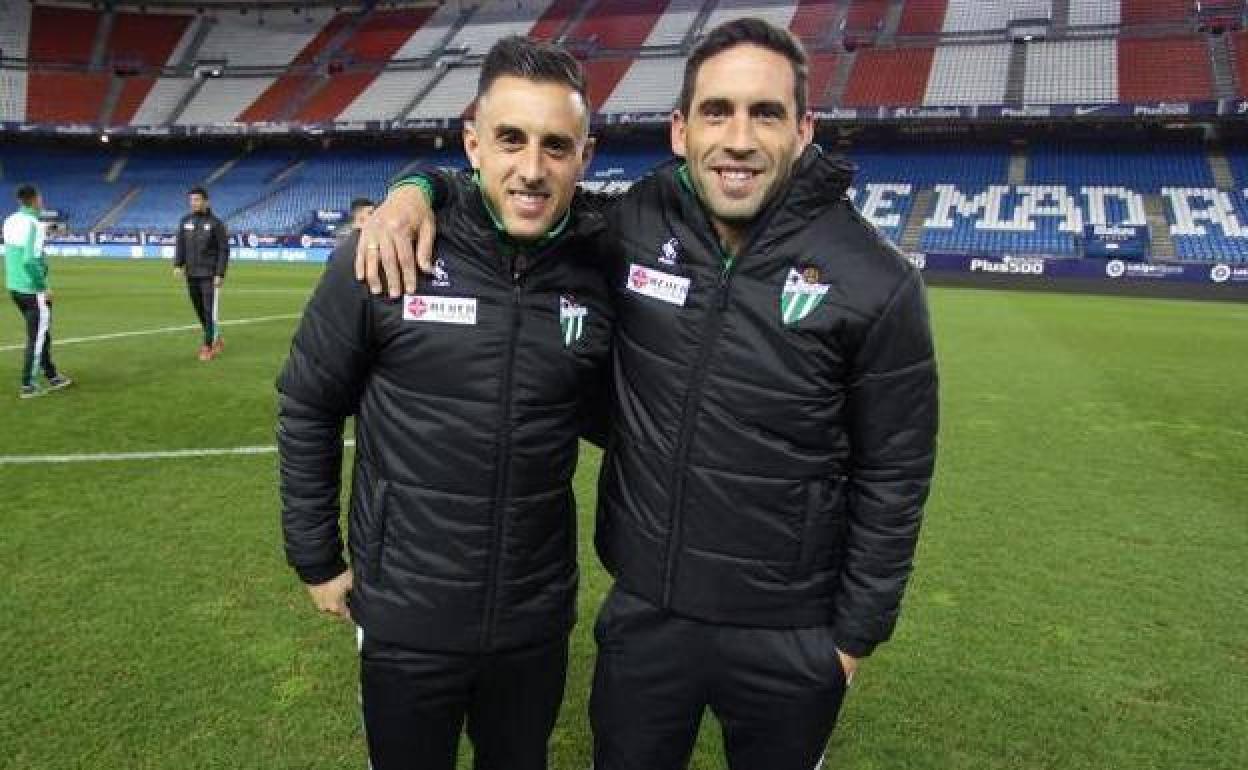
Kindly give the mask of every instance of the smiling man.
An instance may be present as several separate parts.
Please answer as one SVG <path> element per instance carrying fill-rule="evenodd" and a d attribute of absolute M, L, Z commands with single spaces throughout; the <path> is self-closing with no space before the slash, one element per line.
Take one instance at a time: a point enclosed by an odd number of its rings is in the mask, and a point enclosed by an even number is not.
<path fill-rule="evenodd" d="M 608 351 L 611 315 L 603 274 L 586 258 L 602 222 L 570 210 L 573 196 L 591 153 L 588 101 L 580 65 L 561 48 L 509 37 L 491 48 L 481 70 L 477 116 L 463 140 L 475 171 L 444 182 L 433 272 L 398 303 L 372 296 L 351 277 L 355 241 L 345 243 L 308 304 L 280 379 L 279 450 L 284 532 L 288 559 L 321 611 L 354 620 L 360 630 L 362 704 L 372 770 L 452 770 L 462 727 L 474 744 L 476 770 L 544 770 L 548 743 L 562 698 L 578 576 L 571 481 L 577 458 L 581 394 L 598 390 Z M 350 569 L 344 560 L 338 518 L 344 419 L 355 414 L 356 444 L 350 510 Z M 428 356 L 440 362 L 438 372 L 411 376 Z"/>
<path fill-rule="evenodd" d="M 600 259 L 615 293 L 611 426 L 600 478 L 596 540 L 601 561 L 616 580 L 594 627 L 599 648 L 591 700 L 595 770 L 678 770 L 687 764 L 703 714 L 709 707 L 722 724 L 727 764 L 733 770 L 811 770 L 821 759 L 858 661 L 891 636 L 909 576 L 934 465 L 937 424 L 937 379 L 923 288 L 918 271 L 845 200 L 851 169 L 812 148 L 805 53 L 790 34 L 759 19 L 741 19 L 714 28 L 690 55 L 671 129 L 671 148 L 683 159 L 657 168 L 611 207 Z M 412 236 L 430 237 L 424 198 L 400 191 L 380 209 L 372 231 L 391 242 L 392 259 L 360 254 L 364 276 L 382 269 L 392 287 L 416 274 Z"/>

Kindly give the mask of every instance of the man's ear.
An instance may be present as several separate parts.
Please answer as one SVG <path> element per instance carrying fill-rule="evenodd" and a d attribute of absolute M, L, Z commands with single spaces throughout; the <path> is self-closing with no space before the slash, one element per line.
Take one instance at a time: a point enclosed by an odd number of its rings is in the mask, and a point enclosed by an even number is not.
<path fill-rule="evenodd" d="M 582 151 L 582 169 L 581 176 L 583 177 L 585 173 L 589 168 L 593 160 L 596 147 L 596 138 L 592 136 L 587 138 Z"/>
<path fill-rule="evenodd" d="M 480 142 L 475 125 L 475 121 L 469 121 L 464 124 L 463 135 L 463 144 L 465 152 L 470 161 L 472 167 L 479 170 L 480 166 L 479 160 L 480 156 Z"/>
<path fill-rule="evenodd" d="M 684 114 L 679 110 L 673 110 L 670 123 L 670 134 L 671 148 L 674 154 L 681 157 L 686 157 L 686 136 L 687 124 Z"/>
<path fill-rule="evenodd" d="M 801 149 L 805 149 L 813 140 L 814 122 L 814 117 L 812 112 L 808 110 L 799 118 L 798 130 L 801 141 Z"/>

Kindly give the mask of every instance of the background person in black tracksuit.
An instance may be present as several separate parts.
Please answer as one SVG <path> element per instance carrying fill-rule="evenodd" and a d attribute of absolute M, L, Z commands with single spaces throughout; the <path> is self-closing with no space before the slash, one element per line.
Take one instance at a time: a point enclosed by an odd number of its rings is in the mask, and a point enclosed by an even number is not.
<path fill-rule="evenodd" d="M 479 174 L 458 176 L 445 186 L 434 273 L 400 302 L 383 301 L 352 279 L 353 240 L 343 245 L 308 305 L 278 383 L 282 516 L 288 557 L 321 610 L 353 619 L 360 627 L 362 701 L 371 767 L 375 770 L 451 770 L 462 726 L 466 724 L 479 770 L 542 770 L 563 692 L 577 581 L 575 507 L 571 486 L 586 394 L 597 390 L 609 350 L 610 310 L 604 277 L 591 258 L 600 220 L 570 211 L 573 193 L 590 156 L 586 88 L 578 63 L 560 48 L 511 37 L 492 47 L 482 67 L 475 127 L 465 130 L 465 148 Z M 343 560 L 338 520 L 343 424 L 347 415 L 356 415 L 356 446 L 350 509 L 350 569 Z M 437 376 L 412 376 L 430 356 L 440 362 Z"/>
<path fill-rule="evenodd" d="M 602 563 L 617 580 L 594 627 L 599 649 L 591 704 L 596 770 L 674 770 L 686 766 L 705 708 L 720 718 L 728 766 L 734 770 L 808 770 L 820 762 L 858 661 L 891 636 L 910 572 L 935 459 L 937 380 L 922 282 L 915 268 L 844 199 L 853 167 L 829 160 L 809 144 L 813 127 L 806 106 L 805 54 L 791 35 L 758 19 L 742 19 L 715 28 L 689 56 L 679 110 L 672 119 L 673 150 L 685 160 L 661 167 L 635 185 L 610 212 L 604 242 L 617 319 L 613 363 L 614 415 L 600 479 L 596 539 Z M 407 240 L 414 228 L 424 243 L 430 236 L 420 202 L 406 195 L 378 209 L 372 234 Z M 363 254 L 370 277 L 383 261 Z"/>
<path fill-rule="evenodd" d="M 191 211 L 180 220 L 176 238 L 174 270 L 176 276 L 186 278 L 188 293 L 203 330 L 203 340 L 198 353 L 200 361 L 210 360 L 222 351 L 223 343 L 219 327 L 219 295 L 228 266 L 229 256 L 228 232 L 223 222 L 212 213 L 207 192 L 202 187 L 196 187 L 187 192 Z"/>

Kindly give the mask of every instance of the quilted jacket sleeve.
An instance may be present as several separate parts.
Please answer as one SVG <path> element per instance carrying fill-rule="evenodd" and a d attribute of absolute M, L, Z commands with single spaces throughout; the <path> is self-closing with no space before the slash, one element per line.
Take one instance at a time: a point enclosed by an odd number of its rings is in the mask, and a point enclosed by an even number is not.
<path fill-rule="evenodd" d="M 354 280 L 351 256 L 356 248 L 354 237 L 342 245 L 308 304 L 291 345 L 289 356 L 278 378 L 279 408 L 277 435 L 283 532 L 287 558 L 305 583 L 317 584 L 331 579 L 346 570 L 339 522 L 343 427 L 347 416 L 355 413 L 372 361 L 371 301 L 366 289 Z"/>
<path fill-rule="evenodd" d="M 857 351 L 850 385 L 848 422 L 852 449 L 849 501 L 849 526 L 844 567 L 838 590 L 834 637 L 843 651 L 857 657 L 869 655 L 876 645 L 890 638 L 913 563 L 923 511 L 934 468 L 938 422 L 937 374 L 923 285 L 918 272 L 912 269 L 894 292 Z"/>

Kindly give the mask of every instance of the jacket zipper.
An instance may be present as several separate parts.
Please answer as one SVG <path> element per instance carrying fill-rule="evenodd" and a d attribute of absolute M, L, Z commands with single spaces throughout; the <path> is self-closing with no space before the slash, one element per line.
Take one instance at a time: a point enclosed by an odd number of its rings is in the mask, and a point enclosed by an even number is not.
<path fill-rule="evenodd" d="M 499 589 L 503 540 L 506 527 L 506 506 L 511 467 L 510 449 L 511 439 L 511 391 L 519 332 L 523 321 L 522 302 L 523 289 L 522 282 L 524 273 L 532 269 L 541 259 L 549 254 L 564 238 L 558 238 L 534 254 L 521 255 L 503 248 L 502 254 L 510 254 L 511 297 L 508 341 L 500 392 L 500 424 L 497 439 L 498 452 L 496 460 L 498 468 L 493 499 L 491 545 L 485 611 L 480 646 L 485 651 L 492 651 L 497 599 Z M 523 270 L 519 261 L 525 259 Z"/>
<path fill-rule="evenodd" d="M 669 530 L 662 583 L 662 608 L 670 609 L 683 525 L 683 502 L 687 464 L 692 435 L 697 423 L 697 416 L 709 362 L 720 333 L 722 314 L 729 302 L 733 269 L 753 248 L 759 237 L 765 233 L 778 206 L 773 206 L 752 232 L 749 239 L 734 257 L 728 258 L 718 240 L 706 238 L 706 234 L 715 232 L 709 219 L 699 205 L 701 214 L 699 231 L 703 241 L 712 247 L 711 252 L 721 255 L 723 262 L 710 310 L 699 338 L 702 345 L 685 399 L 682 415 L 681 429 L 675 456 L 671 501 L 669 507 Z"/>
<path fill-rule="evenodd" d="M 520 274 L 513 271 L 509 326 L 509 334 L 500 392 L 500 421 L 497 439 L 497 470 L 492 513 L 492 533 L 485 613 L 482 629 L 481 648 L 486 651 L 492 650 L 497 597 L 499 587 L 501 554 L 505 524 L 506 502 L 511 467 L 510 458 L 511 428 L 511 392 L 517 342 L 522 319 Z"/>

